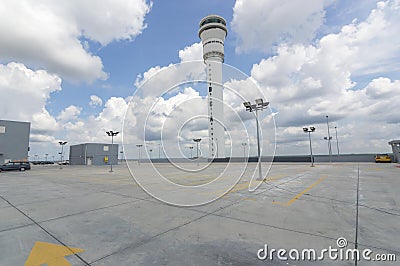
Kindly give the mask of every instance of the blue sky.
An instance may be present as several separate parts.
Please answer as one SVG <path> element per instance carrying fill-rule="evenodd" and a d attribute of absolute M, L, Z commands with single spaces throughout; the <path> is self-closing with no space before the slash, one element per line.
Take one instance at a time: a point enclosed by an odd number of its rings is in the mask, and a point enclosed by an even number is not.
<path fill-rule="evenodd" d="M 159 1 L 130 0 L 87 2 L 88 7 L 78 1 L 71 1 L 60 5 L 55 1 L 35 1 L 23 0 L 16 3 L 5 1 L 0 9 L 0 81 L 0 93 L 5 103 L 0 108 L 0 119 L 20 120 L 32 122 L 31 154 L 58 153 L 57 140 L 67 139 L 70 144 L 109 141 L 103 132 L 107 128 L 121 130 L 123 117 L 131 96 L 143 77 L 157 69 L 189 59 L 202 59 L 197 32 L 199 21 L 208 14 L 219 14 L 227 20 L 228 34 L 225 44 L 225 63 L 234 66 L 255 80 L 276 111 L 277 154 L 307 154 L 307 138 L 302 133 L 302 126 L 314 125 L 319 129 L 315 134 L 315 151 L 321 154 L 326 153 L 326 143 L 322 140 L 326 133 L 325 115 L 330 115 L 332 126 L 338 126 L 344 152 L 390 152 L 387 142 L 393 138 L 399 138 L 399 108 L 393 103 L 399 94 L 400 40 L 396 33 L 400 25 L 399 0 L 378 1 L 374 0 L 278 1 L 273 0 Z M 174 97 L 164 103 L 167 110 L 178 98 Z M 187 90 L 185 97 L 195 97 L 195 91 Z M 273 145 L 266 139 L 265 150 L 272 149 Z M 370 124 L 376 125 L 377 133 L 371 134 Z M 264 114 L 267 131 L 270 114 Z M 91 96 L 101 100 L 90 104 Z M 166 142 L 175 139 L 171 134 Z M 255 140 L 250 136 L 250 145 Z"/>

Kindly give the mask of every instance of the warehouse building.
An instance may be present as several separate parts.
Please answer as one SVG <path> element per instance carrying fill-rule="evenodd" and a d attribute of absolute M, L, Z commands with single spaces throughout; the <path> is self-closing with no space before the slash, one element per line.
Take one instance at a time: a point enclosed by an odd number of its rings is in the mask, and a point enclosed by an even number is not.
<path fill-rule="evenodd" d="M 70 146 L 69 161 L 70 165 L 107 165 L 112 163 L 114 165 L 118 163 L 118 148 L 119 148 L 118 144 L 114 144 L 90 143 L 83 143 L 85 144 L 73 145 Z"/>
<path fill-rule="evenodd" d="M 400 162 L 400 140 L 394 140 L 389 142 L 389 145 L 391 145 L 393 153 L 394 161 L 395 162 Z"/>
<path fill-rule="evenodd" d="M 28 161 L 29 142 L 30 130 L 30 122 L 20 122 L 14 121 L 0 120 L 0 164 L 11 161 Z"/>

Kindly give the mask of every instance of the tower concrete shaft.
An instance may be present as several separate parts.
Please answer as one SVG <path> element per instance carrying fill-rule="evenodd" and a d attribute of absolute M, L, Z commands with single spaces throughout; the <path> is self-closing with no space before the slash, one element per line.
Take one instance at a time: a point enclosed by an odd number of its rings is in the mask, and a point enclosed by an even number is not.
<path fill-rule="evenodd" d="M 217 15 L 208 15 L 202 19 L 200 23 L 199 36 L 203 45 L 203 57 L 206 67 L 208 94 L 208 115 L 209 121 L 208 125 L 209 133 L 209 158 L 225 158 L 225 139 L 224 116 L 223 97 L 222 74 L 222 64 L 224 61 L 224 43 L 227 33 L 226 21 L 221 17 Z"/>

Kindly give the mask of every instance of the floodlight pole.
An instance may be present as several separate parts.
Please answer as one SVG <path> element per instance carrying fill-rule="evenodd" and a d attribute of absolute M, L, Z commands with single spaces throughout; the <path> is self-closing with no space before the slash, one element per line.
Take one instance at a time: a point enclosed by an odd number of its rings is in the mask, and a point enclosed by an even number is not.
<path fill-rule="evenodd" d="M 63 141 L 59 141 L 60 146 L 61 146 L 60 161 L 60 169 L 62 169 L 63 157 L 63 149 L 64 145 L 65 145 L 69 142 Z"/>
<path fill-rule="evenodd" d="M 110 172 L 113 172 L 113 167 L 112 169 L 113 163 L 112 164 L 113 152 L 113 140 L 114 136 L 118 135 L 120 133 L 118 132 L 114 132 L 111 130 L 106 132 L 109 137 L 110 135 L 112 139 L 111 154 L 111 158 L 109 158 L 110 164 Z M 118 153 L 117 156 L 118 158 Z"/>
<path fill-rule="evenodd" d="M 243 149 L 244 159 L 246 163 L 246 147 L 247 143 L 242 143 Z"/>
<path fill-rule="evenodd" d="M 194 139 L 192 140 L 196 143 L 197 147 L 197 165 L 199 165 L 199 143 L 200 143 L 202 139 L 200 138 L 196 138 L 198 139 Z"/>
<path fill-rule="evenodd" d="M 258 157 L 258 166 L 259 178 L 256 180 L 265 180 L 262 176 L 261 162 L 262 162 L 261 154 L 259 125 L 258 110 L 263 110 L 268 107 L 269 103 L 270 102 L 264 102 L 261 98 L 255 100 L 256 104 L 252 104 L 249 102 L 245 102 L 243 103 L 247 111 L 251 112 L 255 111 L 256 115 L 257 137 Z"/>
<path fill-rule="evenodd" d="M 337 147 L 337 155 L 339 156 L 340 155 L 339 148 L 338 138 L 337 131 L 337 126 L 333 127 L 335 128 L 336 139 Z"/>
<path fill-rule="evenodd" d="M 314 160 L 312 151 L 311 136 L 311 132 L 308 132 L 309 137 L 310 149 L 311 162 L 311 164 L 312 162 L 311 167 L 314 167 Z"/>
<path fill-rule="evenodd" d="M 141 155 L 141 147 L 144 145 L 140 144 L 137 144 L 136 146 L 138 149 L 138 155 L 139 153 L 138 161 L 138 165 L 140 165 Z"/>
<path fill-rule="evenodd" d="M 262 172 L 261 165 L 262 161 L 261 154 L 260 144 L 259 123 L 258 112 L 257 108 L 255 109 L 256 115 L 257 132 L 257 140 L 258 154 L 258 158 L 259 168 L 258 166 L 259 172 L 259 180 L 262 180 Z"/>
<path fill-rule="evenodd" d="M 330 162 L 332 162 L 332 154 L 331 141 L 332 137 L 330 135 L 330 130 L 329 126 L 328 115 L 326 115 L 327 126 L 328 134 L 327 141 L 328 139 L 328 148 L 329 152 Z"/>
<path fill-rule="evenodd" d="M 312 167 L 314 167 L 314 159 L 312 150 L 311 133 L 315 131 L 315 128 L 313 127 L 309 127 L 311 128 L 303 128 L 303 131 L 306 133 L 308 133 L 309 137 L 310 152 L 311 166 Z"/>

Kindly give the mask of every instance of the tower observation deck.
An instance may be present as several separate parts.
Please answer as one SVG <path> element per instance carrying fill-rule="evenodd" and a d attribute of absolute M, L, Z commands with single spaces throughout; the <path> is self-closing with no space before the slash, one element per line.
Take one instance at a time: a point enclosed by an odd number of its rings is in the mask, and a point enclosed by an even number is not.
<path fill-rule="evenodd" d="M 209 120 L 208 124 L 209 134 L 209 158 L 225 158 L 225 134 L 224 121 L 223 98 L 222 73 L 222 64 L 224 61 L 224 42 L 227 35 L 227 29 L 225 19 L 217 15 L 209 15 L 200 20 L 200 28 L 198 33 L 203 45 L 203 58 L 206 66 L 208 93 L 208 116 Z"/>

